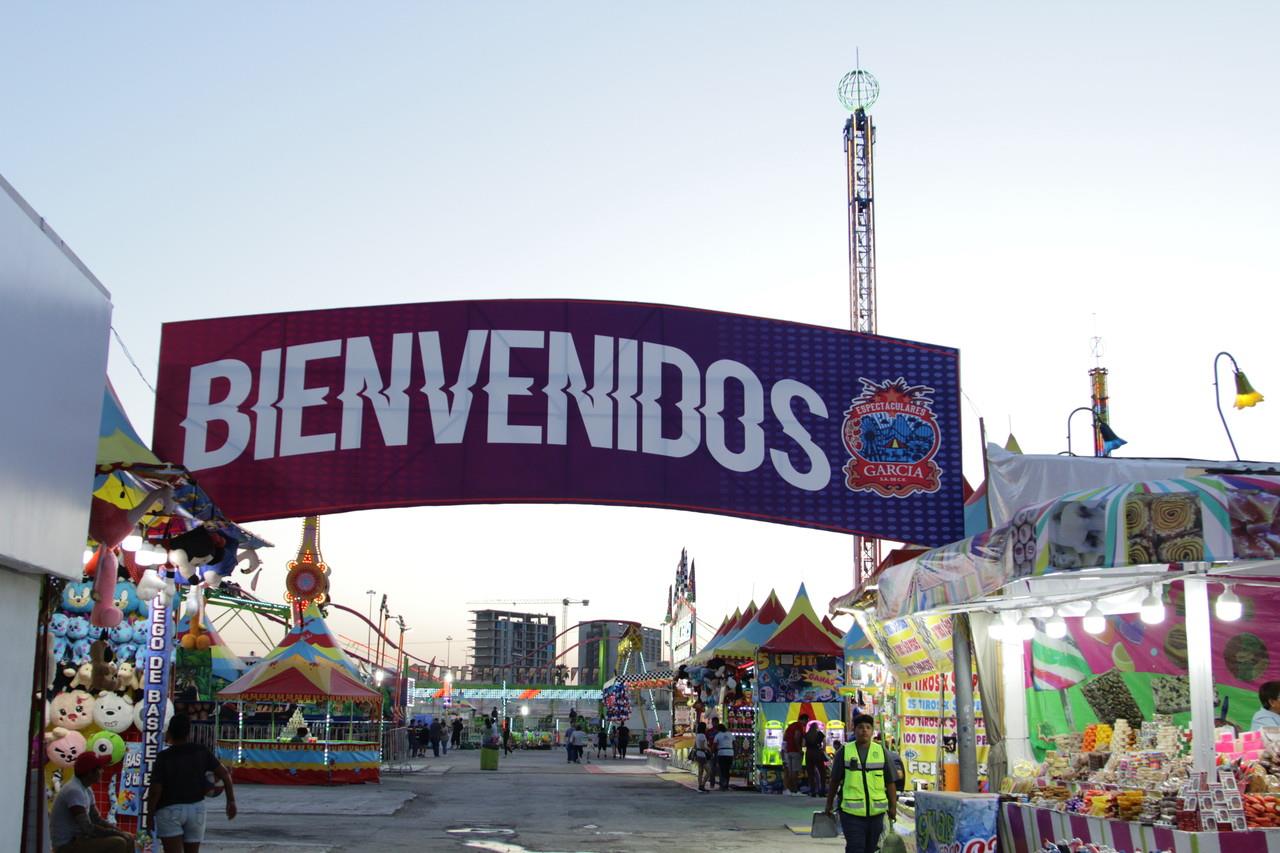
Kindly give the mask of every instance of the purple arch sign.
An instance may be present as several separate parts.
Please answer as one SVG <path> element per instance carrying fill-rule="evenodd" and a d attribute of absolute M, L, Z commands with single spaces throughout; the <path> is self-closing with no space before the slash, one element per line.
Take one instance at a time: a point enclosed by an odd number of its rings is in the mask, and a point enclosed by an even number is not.
<path fill-rule="evenodd" d="M 596 503 L 696 510 L 936 546 L 963 537 L 958 351 L 950 348 L 767 319 L 662 305 L 568 300 L 496 300 L 398 305 L 243 316 L 166 324 L 163 328 L 154 436 L 157 453 L 188 466 L 229 516 L 244 521 L 393 506 L 512 502 Z"/>

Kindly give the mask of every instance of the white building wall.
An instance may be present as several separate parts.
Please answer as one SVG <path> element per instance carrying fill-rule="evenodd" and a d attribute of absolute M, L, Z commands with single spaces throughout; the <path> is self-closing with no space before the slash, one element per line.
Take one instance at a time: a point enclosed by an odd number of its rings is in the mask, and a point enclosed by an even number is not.
<path fill-rule="evenodd" d="M 39 594 L 45 575 L 80 578 L 107 364 L 111 308 L 109 294 L 57 236 L 4 179 L 0 177 L 0 387 L 4 394 L 0 410 L 0 622 L 6 642 L 0 643 L 0 683 L 8 686 L 10 701 L 0 703 L 0 850 L 20 850 L 29 716 Z"/>

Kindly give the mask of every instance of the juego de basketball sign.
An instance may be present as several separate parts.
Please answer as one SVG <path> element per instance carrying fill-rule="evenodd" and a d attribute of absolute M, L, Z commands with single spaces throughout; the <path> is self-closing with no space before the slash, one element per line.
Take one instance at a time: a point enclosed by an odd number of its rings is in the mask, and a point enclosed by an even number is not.
<path fill-rule="evenodd" d="M 506 502 L 563 502 L 651 506 L 703 511 L 932 545 L 963 537 L 957 349 L 765 319 L 668 306 L 594 301 L 504 300 L 397 305 L 234 317 L 167 324 L 162 332 L 154 450 L 189 467 L 229 516 L 243 521 L 393 506 Z"/>

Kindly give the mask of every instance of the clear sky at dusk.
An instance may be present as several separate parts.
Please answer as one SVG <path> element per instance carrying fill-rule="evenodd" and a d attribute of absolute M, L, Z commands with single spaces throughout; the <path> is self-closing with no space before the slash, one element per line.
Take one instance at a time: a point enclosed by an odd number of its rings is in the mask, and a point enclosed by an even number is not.
<path fill-rule="evenodd" d="M 606 3 L 224 3 L 206 6 L 74 2 L 9 6 L 0 29 L 0 170 L 112 291 L 115 327 L 153 383 L 162 322 L 210 316 L 460 298 L 575 297 L 663 302 L 847 328 L 848 280 L 842 113 L 834 89 L 856 54 L 883 85 L 875 116 L 880 332 L 961 349 L 967 478 L 981 480 L 977 416 L 997 441 L 1012 429 L 1027 452 L 1064 451 L 1067 412 L 1089 402 L 1090 338 L 1101 335 L 1115 430 L 1130 442 L 1118 455 L 1230 458 L 1212 398 L 1212 356 L 1229 349 L 1270 402 L 1228 417 L 1244 458 L 1280 457 L 1280 369 L 1269 327 L 1280 311 L 1275 250 L 1280 219 L 1277 6 L 1267 3 L 876 4 Z M 389 593 L 419 655 L 461 661 L 468 600 L 591 598 L 584 615 L 658 623 L 681 547 L 698 560 L 700 610 L 708 622 L 776 586 L 785 604 L 804 580 L 819 608 L 851 585 L 851 545 L 842 535 L 690 513 L 597 507 L 501 506 L 393 510 L 328 517 L 322 527 L 337 600 L 364 610 L 367 588 Z M 290 521 L 248 525 L 275 543 L 259 593 L 278 598 L 301 524 Z M 110 374 L 140 432 L 149 436 L 153 397 L 113 341 Z M 1076 420 L 1076 451 L 1088 452 L 1087 418 Z M 337 616 L 336 630 L 363 638 L 364 630 Z"/>

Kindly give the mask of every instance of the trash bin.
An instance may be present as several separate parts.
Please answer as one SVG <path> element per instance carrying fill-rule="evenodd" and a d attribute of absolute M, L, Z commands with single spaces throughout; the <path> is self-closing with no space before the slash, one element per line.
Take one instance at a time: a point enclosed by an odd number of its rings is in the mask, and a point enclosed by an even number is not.
<path fill-rule="evenodd" d="M 498 768 L 500 752 L 498 748 L 485 746 L 480 749 L 480 769 L 496 771 Z"/>

